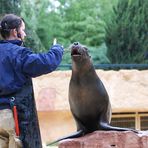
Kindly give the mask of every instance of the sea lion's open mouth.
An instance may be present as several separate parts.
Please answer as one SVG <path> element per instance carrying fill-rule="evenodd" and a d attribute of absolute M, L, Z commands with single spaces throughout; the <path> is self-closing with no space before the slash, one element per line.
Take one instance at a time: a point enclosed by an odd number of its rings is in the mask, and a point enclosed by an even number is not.
<path fill-rule="evenodd" d="M 79 51 L 79 47 L 73 47 L 71 51 L 71 56 L 81 56 L 81 53 Z"/>

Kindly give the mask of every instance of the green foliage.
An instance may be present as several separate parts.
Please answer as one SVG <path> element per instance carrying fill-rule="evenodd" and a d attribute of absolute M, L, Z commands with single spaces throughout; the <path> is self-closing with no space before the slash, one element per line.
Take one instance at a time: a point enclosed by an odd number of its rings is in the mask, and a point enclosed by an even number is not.
<path fill-rule="evenodd" d="M 65 0 L 59 1 L 60 5 L 57 10 L 54 6 L 52 6 L 50 2 L 45 0 L 43 3 L 38 3 L 38 6 L 37 10 L 38 14 L 37 18 L 39 23 L 37 29 L 37 33 L 44 44 L 47 47 L 50 42 L 51 45 L 51 41 L 55 38 L 57 38 L 60 43 L 67 47 L 70 44 L 75 41 L 78 41 L 89 46 L 96 46 L 100 45 L 103 41 L 104 33 L 104 26 L 103 22 L 100 17 L 100 11 L 99 4 L 95 2 L 97 1 L 95 0 L 88 0 L 86 4 L 85 0 L 78 1 L 74 0 L 70 0 L 64 1 Z"/>
<path fill-rule="evenodd" d="M 50 1 L 46 0 L 42 1 L 42 2 L 39 0 L 40 1 L 36 1 L 36 9 L 35 7 L 36 12 L 37 22 L 38 22 L 36 30 L 37 33 L 44 46 L 46 49 L 50 46 L 52 45 L 54 38 L 57 38 L 58 42 L 58 43 L 63 44 L 63 38 L 61 38 L 61 37 L 63 33 L 63 25 L 61 15 L 60 13 L 56 12 L 56 9 Z"/>
<path fill-rule="evenodd" d="M 148 31 L 148 10 L 147 12 L 148 5 L 148 1 L 146 0 L 119 0 L 118 5 L 114 8 L 114 12 L 112 15 L 111 21 L 107 23 L 106 32 L 106 39 L 105 37 L 106 44 L 108 48 L 108 56 L 110 59 L 112 63 L 144 63 L 144 54 L 148 48 L 148 39 L 147 35 Z"/>
<path fill-rule="evenodd" d="M 26 32 L 27 36 L 25 40 L 25 46 L 30 48 L 35 52 L 39 52 L 39 51 L 41 52 L 45 50 L 43 45 L 41 41 L 40 40 L 40 39 L 35 31 L 37 25 L 36 14 L 34 10 L 35 4 L 33 2 L 35 1 L 29 1 L 31 0 L 25 1 L 27 0 L 22 0 L 21 3 L 21 16 L 24 18 L 26 26 Z"/>
<path fill-rule="evenodd" d="M 36 31 L 41 41 L 45 47 L 46 48 L 48 48 L 52 43 L 54 38 L 57 38 L 58 43 L 62 44 L 67 49 L 69 45 L 74 42 L 77 41 L 89 47 L 93 47 L 95 49 L 91 51 L 94 53 L 92 55 L 96 57 L 93 59 L 99 59 L 100 53 L 98 53 L 99 46 L 103 45 L 104 40 L 105 32 L 104 28 L 105 24 L 104 22 L 108 20 L 110 14 L 109 13 L 112 7 L 112 3 L 114 3 L 117 1 L 115 0 L 111 3 L 107 0 L 88 0 L 86 3 L 86 0 L 59 0 L 60 5 L 57 7 L 47 0 L 45 0 L 41 2 L 40 0 L 36 0 L 36 8 L 35 8 L 37 20 L 38 24 L 37 25 Z M 70 63 L 71 61 L 70 57 L 70 53 L 66 52 L 64 53 L 63 62 L 61 63 Z M 97 60 L 97 61 L 102 63 L 103 60 Z M 102 54 L 103 56 L 107 49 L 105 48 L 106 49 Z M 107 61 L 104 60 L 105 63 L 108 63 L 108 59 Z"/>
<path fill-rule="evenodd" d="M 96 3 L 96 0 L 88 0 L 87 2 L 84 0 L 70 0 L 72 1 L 68 1 L 68 7 L 65 8 L 65 13 L 63 25 L 64 25 L 64 36 L 66 40 L 67 38 L 67 43 L 69 44 L 75 41 L 78 41 L 88 46 L 98 46 L 103 42 L 104 32 L 103 23 L 100 17 L 100 8 L 99 3 Z"/>
<path fill-rule="evenodd" d="M 1 17 L 7 13 L 14 13 L 19 15 L 20 13 L 20 0 L 0 0 L 0 17 Z"/>
<path fill-rule="evenodd" d="M 105 44 L 106 43 L 102 43 L 98 48 L 94 47 L 90 47 L 90 53 L 92 57 L 93 63 L 96 64 L 109 64 L 110 62 L 110 61 L 106 55 L 107 55 L 107 48 Z"/>

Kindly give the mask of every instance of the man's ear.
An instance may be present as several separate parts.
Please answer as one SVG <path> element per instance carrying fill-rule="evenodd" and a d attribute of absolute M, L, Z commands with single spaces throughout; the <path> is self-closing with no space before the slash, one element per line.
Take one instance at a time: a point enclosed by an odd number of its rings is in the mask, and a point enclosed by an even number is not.
<path fill-rule="evenodd" d="M 16 29 L 11 29 L 10 32 L 10 36 L 17 37 L 17 33 Z"/>

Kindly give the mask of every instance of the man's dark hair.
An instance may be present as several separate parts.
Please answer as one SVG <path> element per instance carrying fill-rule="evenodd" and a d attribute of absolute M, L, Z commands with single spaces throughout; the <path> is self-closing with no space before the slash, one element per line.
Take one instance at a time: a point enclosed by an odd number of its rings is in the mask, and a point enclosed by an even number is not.
<path fill-rule="evenodd" d="M 5 39 L 10 36 L 10 33 L 11 29 L 16 29 L 18 32 L 18 30 L 20 27 L 22 23 L 23 20 L 24 22 L 23 18 L 20 17 L 13 14 L 6 14 L 2 19 L 0 23 L 0 30 L 1 36 Z"/>

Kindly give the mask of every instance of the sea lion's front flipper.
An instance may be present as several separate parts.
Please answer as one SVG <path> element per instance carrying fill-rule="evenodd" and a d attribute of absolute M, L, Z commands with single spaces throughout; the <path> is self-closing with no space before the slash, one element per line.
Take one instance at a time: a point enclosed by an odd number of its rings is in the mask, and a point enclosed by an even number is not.
<path fill-rule="evenodd" d="M 63 137 L 59 139 L 47 144 L 47 146 L 49 146 L 54 144 L 62 140 L 73 138 L 77 138 L 83 135 L 84 133 L 84 131 L 82 130 L 80 130 L 68 136 Z"/>

